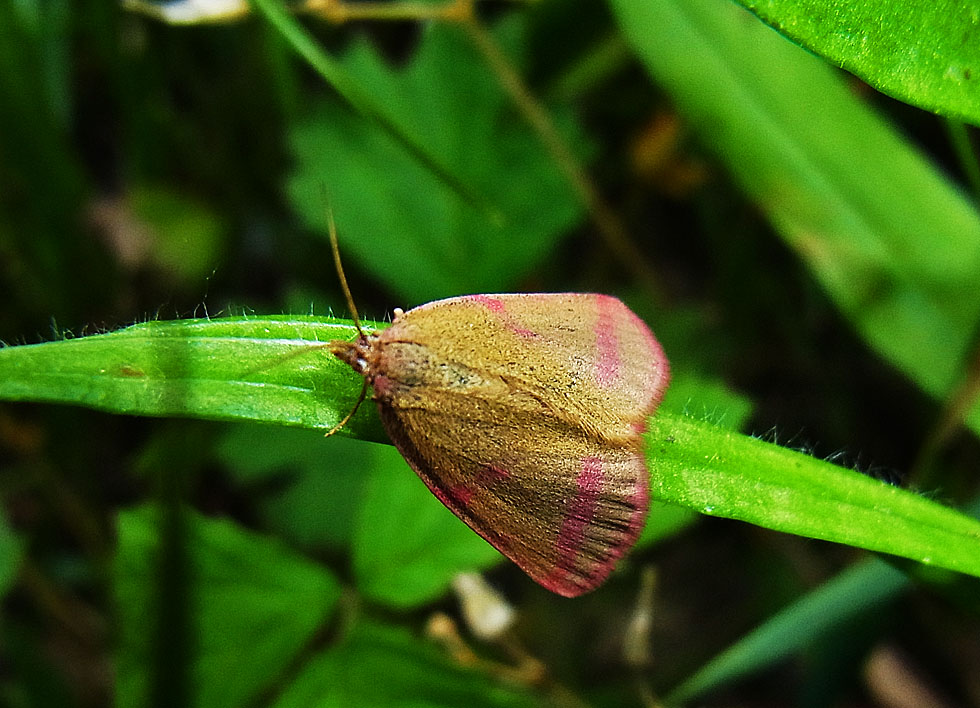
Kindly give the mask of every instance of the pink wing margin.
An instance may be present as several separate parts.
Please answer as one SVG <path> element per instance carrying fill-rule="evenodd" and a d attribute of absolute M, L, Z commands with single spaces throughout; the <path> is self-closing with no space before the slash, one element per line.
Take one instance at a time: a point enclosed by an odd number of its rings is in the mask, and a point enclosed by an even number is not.
<path fill-rule="evenodd" d="M 598 316 L 595 326 L 596 347 L 595 378 L 598 387 L 617 396 L 627 395 L 632 400 L 626 405 L 636 413 L 630 422 L 636 438 L 633 448 L 624 457 L 623 450 L 598 450 L 595 454 L 582 456 L 576 481 L 577 491 L 566 507 L 556 542 L 558 561 L 552 571 L 537 581 L 560 595 L 574 596 L 594 589 L 608 577 L 617 562 L 634 544 L 642 532 L 649 507 L 649 473 L 645 462 L 641 435 L 646 429 L 646 419 L 659 406 L 669 382 L 669 365 L 664 351 L 646 324 L 618 299 L 604 295 L 593 295 Z M 590 525 L 608 523 L 614 508 L 622 504 L 629 512 L 625 531 L 605 548 L 596 549 L 587 536 Z"/>

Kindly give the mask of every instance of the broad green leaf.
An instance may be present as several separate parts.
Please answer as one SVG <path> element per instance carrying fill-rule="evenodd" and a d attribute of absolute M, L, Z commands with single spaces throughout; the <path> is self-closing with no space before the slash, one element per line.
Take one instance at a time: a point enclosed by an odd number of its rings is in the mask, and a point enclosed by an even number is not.
<path fill-rule="evenodd" d="M 250 497 L 261 519 L 261 525 L 302 548 L 348 550 L 352 543 L 355 520 L 362 501 L 366 479 L 365 468 L 373 457 L 372 451 L 377 447 L 336 435 L 328 439 L 316 432 L 268 425 L 234 425 L 222 434 L 217 444 L 216 455 L 240 486 L 261 492 Z"/>
<path fill-rule="evenodd" d="M 435 498 L 393 447 L 377 448 L 374 463 L 366 472 L 369 476 L 355 534 L 354 566 L 358 587 L 367 597 L 397 607 L 412 607 L 444 595 L 456 573 L 482 569 L 503 560 L 503 556 L 470 529 Z"/>
<path fill-rule="evenodd" d="M 214 708 L 244 706 L 271 685 L 329 618 L 340 595 L 340 586 L 328 572 L 276 542 L 245 531 L 230 522 L 210 519 L 185 509 L 186 551 L 190 583 L 188 616 L 192 623 L 191 660 L 195 705 Z M 115 564 L 115 589 L 120 618 L 117 701 L 120 706 L 147 705 L 153 656 L 158 592 L 167 585 L 158 573 L 161 529 L 156 508 L 145 507 L 120 513 L 118 525 L 119 544 Z"/>
<path fill-rule="evenodd" d="M 954 3 L 938 3 L 927 0 L 902 0 L 894 3 L 873 0 L 738 0 L 768 24 L 805 47 L 858 76 L 880 91 L 916 106 L 980 125 L 980 4 L 975 0 L 960 0 Z"/>
<path fill-rule="evenodd" d="M 980 219 L 972 206 L 918 151 L 859 99 L 835 69 L 795 46 L 731 3 L 697 0 L 650 2 L 612 1 L 621 26 L 650 73 L 670 94 L 685 118 L 725 163 L 747 194 L 766 212 L 777 231 L 807 265 L 842 312 L 874 350 L 935 396 L 945 397 L 957 382 L 980 315 Z M 980 432 L 980 409 L 976 407 L 970 422 Z"/>
<path fill-rule="evenodd" d="M 492 681 L 487 675 L 476 670 L 463 668 L 451 662 L 443 650 L 420 639 L 402 628 L 362 619 L 340 644 L 315 657 L 272 706 L 276 708 L 346 708 L 350 707 L 367 708 L 519 708 L 537 706 L 542 704 L 515 685 Z"/>
<path fill-rule="evenodd" d="M 581 218 L 583 211 L 566 180 L 530 127 L 517 115 L 493 75 L 460 28 L 436 24 L 428 27 L 406 68 L 394 68 L 364 41 L 354 42 L 343 59 L 344 68 L 371 94 L 385 97 L 388 111 L 495 205 L 499 218 L 491 220 L 485 211 L 461 199 L 379 127 L 354 117 L 336 102 L 322 101 L 291 133 L 297 168 L 287 188 L 294 208 L 308 224 L 325 235 L 328 202 L 336 214 L 342 249 L 411 304 L 467 292 L 497 292 L 513 287 L 551 252 L 556 243 Z M 523 44 L 512 22 L 498 33 L 509 47 Z M 572 143 L 582 142 L 570 129 Z"/>

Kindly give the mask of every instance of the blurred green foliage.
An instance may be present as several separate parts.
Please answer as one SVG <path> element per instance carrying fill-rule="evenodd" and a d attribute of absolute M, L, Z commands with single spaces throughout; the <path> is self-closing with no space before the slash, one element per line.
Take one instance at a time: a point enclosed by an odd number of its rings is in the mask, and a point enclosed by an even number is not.
<path fill-rule="evenodd" d="M 339 26 L 303 17 L 316 42 L 389 124 L 350 107 L 261 15 L 230 24 L 171 27 L 96 0 L 0 1 L 0 339 L 12 345 L 67 338 L 151 320 L 111 337 L 65 341 L 76 353 L 107 345 L 116 355 L 158 330 L 152 320 L 229 315 L 239 330 L 260 313 L 318 340 L 333 336 L 297 316 L 344 312 L 322 227 L 328 206 L 335 210 L 350 281 L 362 313 L 371 318 L 442 295 L 500 290 L 586 290 L 619 294 L 652 325 L 671 357 L 676 382 L 666 405 L 898 480 L 905 471 L 926 494 L 954 504 L 975 496 L 980 412 L 973 399 L 980 218 L 959 182 L 961 170 L 940 119 L 874 93 L 725 2 L 544 2 L 527 7 L 480 7 L 484 23 L 542 104 L 556 132 L 588 172 L 659 282 L 642 282 L 589 218 L 594 214 L 467 33 L 450 23 L 362 22 Z M 0 591 L 0 703 L 7 705 L 642 705 L 641 686 L 688 701 L 710 689 L 724 702 L 831 705 L 884 691 L 880 659 L 896 656 L 922 686 L 953 704 L 977 703 L 977 588 L 966 580 L 854 566 L 852 550 L 657 508 L 640 547 L 602 590 L 571 602 L 540 590 L 440 508 L 390 447 L 255 424 L 149 420 L 39 404 L 0 405 Z M 910 38 L 883 26 L 890 51 L 821 42 L 829 18 L 800 3 L 767 3 L 766 21 L 904 101 L 976 122 L 976 112 L 934 88 L 937 66 L 975 67 L 980 43 L 955 43 L 943 64 L 902 51 L 956 28 L 958 37 L 976 36 L 970 12 L 937 19 L 924 2 L 900 4 Z M 485 568 L 519 611 L 510 641 L 486 645 L 461 627 L 462 639 L 434 643 L 424 629 L 437 612 L 457 613 L 446 589 L 456 570 Z M 254 379 L 255 402 L 305 425 L 357 396 L 356 384 L 324 391 L 324 409 L 296 407 L 296 390 L 319 393 L 317 349 L 290 371 L 268 368 L 258 345 L 239 345 L 230 363 Z M 632 672 L 621 658 L 642 565 L 660 568 L 651 630 L 653 661 Z M 124 412 L 137 394 L 170 416 L 176 404 L 124 366 L 95 386 L 101 408 Z M 35 394 L 60 376 L 77 390 L 81 354 L 20 370 L 16 385 Z M 179 405 L 224 401 L 216 383 L 192 369 Z M 901 89 L 878 81 L 905 55 Z M 968 422 L 970 436 L 950 437 L 946 420 Z M 351 432 L 376 437 L 369 420 Z"/>

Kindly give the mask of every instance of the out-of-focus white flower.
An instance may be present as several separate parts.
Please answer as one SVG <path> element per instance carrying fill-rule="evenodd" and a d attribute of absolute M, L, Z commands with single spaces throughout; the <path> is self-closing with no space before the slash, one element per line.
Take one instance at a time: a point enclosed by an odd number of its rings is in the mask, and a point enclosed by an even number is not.
<path fill-rule="evenodd" d="M 453 579 L 453 588 L 460 600 L 463 617 L 473 635 L 485 641 L 491 641 L 497 639 L 511 627 L 515 618 L 515 611 L 499 593 L 485 581 L 481 575 L 473 573 L 460 573 Z"/>
<path fill-rule="evenodd" d="M 191 24 L 232 21 L 240 18 L 250 12 L 248 0 L 174 0 L 164 3 L 157 3 L 150 0 L 124 0 L 123 5 L 125 9 L 141 13 L 170 24 Z"/>

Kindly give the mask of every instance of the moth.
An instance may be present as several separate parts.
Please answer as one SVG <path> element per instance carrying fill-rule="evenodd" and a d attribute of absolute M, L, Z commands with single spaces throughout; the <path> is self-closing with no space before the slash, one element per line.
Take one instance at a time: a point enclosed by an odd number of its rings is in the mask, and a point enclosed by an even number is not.
<path fill-rule="evenodd" d="M 331 341 L 326 347 L 370 384 L 386 432 L 411 467 L 445 506 L 543 587 L 570 598 L 596 588 L 607 578 L 617 560 L 633 545 L 643 528 L 649 503 L 649 479 L 641 445 L 646 419 L 657 407 L 669 382 L 669 366 L 662 348 L 644 322 L 616 298 L 596 293 L 467 295 L 428 303 L 405 312 L 397 309 L 390 327 L 370 334 L 361 331 L 334 245 L 338 271 L 359 331 L 356 341 Z"/>

